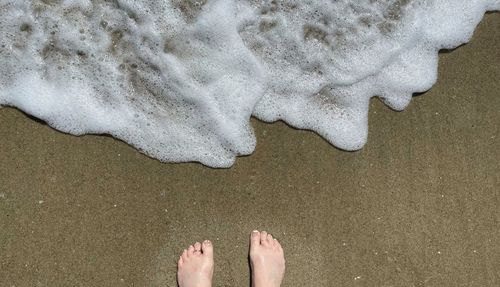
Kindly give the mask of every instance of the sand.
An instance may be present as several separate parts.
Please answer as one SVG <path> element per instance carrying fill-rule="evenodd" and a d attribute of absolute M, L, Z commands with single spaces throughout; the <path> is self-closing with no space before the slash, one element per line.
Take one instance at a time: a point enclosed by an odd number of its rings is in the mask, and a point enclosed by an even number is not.
<path fill-rule="evenodd" d="M 439 82 L 429 93 L 415 97 L 408 110 L 399 113 L 391 111 L 374 98 L 371 105 L 369 142 L 363 150 L 351 153 L 336 149 L 311 132 L 295 130 L 281 123 L 269 124 L 253 121 L 258 139 L 257 151 L 252 156 L 239 158 L 234 168 L 223 170 L 210 169 L 199 164 L 163 164 L 145 156 L 123 143 L 106 136 L 71 136 L 60 133 L 14 109 L 0 109 L 0 286 L 175 286 L 175 262 L 181 250 L 196 240 L 212 239 L 216 248 L 215 286 L 248 286 L 247 235 L 254 228 L 272 232 L 284 245 L 287 261 L 287 271 L 284 286 L 500 286 L 500 81 L 500 13 L 489 13 L 479 26 L 471 43 L 440 56 Z"/>

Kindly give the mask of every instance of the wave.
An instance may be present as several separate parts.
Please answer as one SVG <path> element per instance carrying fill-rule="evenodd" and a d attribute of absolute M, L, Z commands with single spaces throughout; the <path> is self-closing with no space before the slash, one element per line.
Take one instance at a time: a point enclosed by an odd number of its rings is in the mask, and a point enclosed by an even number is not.
<path fill-rule="evenodd" d="M 152 1 L 112 0 L 48 0 L 38 1 L 0 0 L 0 105 L 16 107 L 47 122 L 52 127 L 71 134 L 109 134 L 130 144 L 150 156 L 165 162 L 197 161 L 212 167 L 230 167 L 237 156 L 252 154 L 256 141 L 249 120 L 252 115 L 267 122 L 282 120 L 297 128 L 313 130 L 337 147 L 347 150 L 361 149 L 367 140 L 369 98 L 377 96 L 393 109 L 402 110 L 409 104 L 413 93 L 427 91 L 437 80 L 438 50 L 454 48 L 469 41 L 475 28 L 487 10 L 500 10 L 500 0 L 426 0 L 342 1 L 310 0 L 304 1 L 172 0 Z"/>

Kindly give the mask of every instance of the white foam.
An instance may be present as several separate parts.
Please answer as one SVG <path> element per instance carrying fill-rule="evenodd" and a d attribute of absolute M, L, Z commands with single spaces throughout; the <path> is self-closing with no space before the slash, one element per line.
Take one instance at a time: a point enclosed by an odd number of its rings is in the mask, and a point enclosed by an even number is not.
<path fill-rule="evenodd" d="M 381 96 L 388 105 L 397 110 L 402 110 L 407 106 L 413 93 L 427 91 L 437 80 L 437 53 L 439 49 L 455 47 L 469 40 L 473 30 L 492 1 L 470 1 L 464 0 L 442 1 L 326 1 L 294 1 L 292 10 L 281 6 L 261 9 L 274 12 L 263 13 L 260 21 L 276 23 L 275 32 L 259 33 L 252 31 L 248 33 L 250 45 L 264 46 L 256 53 L 277 76 L 255 109 L 254 115 L 265 121 L 283 120 L 298 128 L 314 130 L 338 147 L 348 150 L 360 149 L 366 142 L 368 127 L 368 100 L 374 96 Z M 303 27 L 313 27 L 317 30 L 312 37 L 305 37 Z M 290 62 L 289 53 L 295 53 Z"/>
<path fill-rule="evenodd" d="M 227 167 L 233 164 L 235 156 L 249 154 L 255 149 L 255 139 L 248 120 L 252 114 L 265 121 L 284 120 L 295 127 L 314 130 L 338 147 L 349 150 L 360 149 L 366 142 L 368 123 L 368 105 L 370 97 L 379 96 L 392 108 L 400 110 L 407 106 L 413 93 L 428 90 L 436 82 L 437 52 L 443 48 L 453 48 L 468 41 L 486 10 L 500 10 L 500 0 L 410 0 L 360 1 L 294 0 L 285 1 L 189 0 L 136 1 L 130 0 L 58 0 L 44 1 L 0 0 L 0 105 L 14 106 L 45 121 L 55 128 L 72 134 L 107 133 L 127 142 L 151 156 L 166 162 L 198 161 L 213 167 Z"/>

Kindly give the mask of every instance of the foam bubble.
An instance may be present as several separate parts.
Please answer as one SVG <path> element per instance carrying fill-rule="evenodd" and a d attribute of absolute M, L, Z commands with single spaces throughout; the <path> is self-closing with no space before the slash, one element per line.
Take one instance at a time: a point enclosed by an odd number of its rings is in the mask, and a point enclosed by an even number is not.
<path fill-rule="evenodd" d="M 369 98 L 379 95 L 392 109 L 401 110 L 407 106 L 413 93 L 428 90 L 436 82 L 437 54 L 439 49 L 455 47 L 468 41 L 486 10 L 500 10 L 500 0 L 407 0 L 361 1 L 293 0 L 286 1 L 182 0 L 114 0 L 54 0 L 48 1 L 0 0 L 0 105 L 13 106 L 44 120 L 53 127 L 70 134 L 107 133 L 125 141 L 151 156 L 166 162 L 198 161 L 213 167 L 227 167 L 232 165 L 236 156 L 253 153 L 256 141 L 248 120 L 252 114 L 265 121 L 283 120 L 296 127 L 316 131 L 333 144 L 347 150 L 360 149 L 367 141 Z"/>
<path fill-rule="evenodd" d="M 423 1 L 413 0 L 375 1 L 326 1 L 286 1 L 287 5 L 270 2 L 261 6 L 260 19 L 251 25 L 253 29 L 244 35 L 250 47 L 256 46 L 255 53 L 266 64 L 272 75 L 277 75 L 256 107 L 254 114 L 264 121 L 283 120 L 295 127 L 316 131 L 334 145 L 347 150 L 358 150 L 366 143 L 368 128 L 368 102 L 371 97 L 379 95 L 392 109 L 401 110 L 407 106 L 413 93 L 427 91 L 437 80 L 437 54 L 439 49 L 455 47 L 469 40 L 475 27 L 482 17 L 486 9 L 498 7 L 498 1 Z M 259 22 L 273 23 L 273 28 L 261 33 L 256 32 Z"/>

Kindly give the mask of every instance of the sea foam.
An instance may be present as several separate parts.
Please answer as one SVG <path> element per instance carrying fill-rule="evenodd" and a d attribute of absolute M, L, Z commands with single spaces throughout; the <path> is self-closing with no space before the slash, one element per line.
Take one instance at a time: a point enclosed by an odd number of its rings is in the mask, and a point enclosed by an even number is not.
<path fill-rule="evenodd" d="M 360 0 L 356 1 L 338 0 L 266 1 L 244 0 L 92 0 L 0 0 L 0 105 L 16 107 L 43 120 L 56 129 L 73 134 L 110 134 L 129 143 L 150 156 L 166 162 L 197 161 L 213 167 L 227 167 L 232 165 L 236 156 L 253 153 L 256 142 L 249 120 L 252 115 L 269 122 L 283 120 L 295 127 L 316 131 L 334 145 L 345 150 L 359 150 L 367 142 L 368 106 L 371 97 L 378 96 L 392 109 L 401 110 L 407 106 L 413 93 L 426 91 L 436 82 L 438 50 L 454 48 L 470 40 L 475 27 L 487 10 L 500 10 L 500 0 Z"/>

